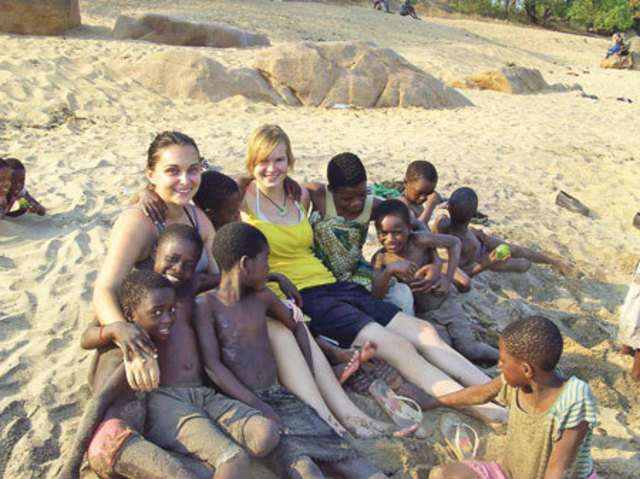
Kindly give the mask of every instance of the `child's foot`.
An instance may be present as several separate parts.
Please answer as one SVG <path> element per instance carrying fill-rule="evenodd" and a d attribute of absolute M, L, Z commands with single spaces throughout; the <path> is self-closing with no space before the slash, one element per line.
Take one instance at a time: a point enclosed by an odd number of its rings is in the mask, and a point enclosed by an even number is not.
<path fill-rule="evenodd" d="M 356 346 L 356 351 L 360 353 L 358 359 L 361 364 L 368 361 L 376 355 L 377 351 L 377 345 L 371 341 L 367 341 L 364 345 L 360 346 Z"/>
<path fill-rule="evenodd" d="M 573 267 L 568 263 L 563 261 L 562 261 L 557 260 L 554 264 L 555 268 L 559 270 L 562 275 L 566 277 L 573 277 L 575 276 L 575 272 Z"/>
<path fill-rule="evenodd" d="M 358 359 L 358 351 L 355 351 L 347 363 L 344 363 L 334 367 L 334 370 L 340 384 L 344 384 L 347 379 L 358 370 L 360 366 L 360 362 Z"/>

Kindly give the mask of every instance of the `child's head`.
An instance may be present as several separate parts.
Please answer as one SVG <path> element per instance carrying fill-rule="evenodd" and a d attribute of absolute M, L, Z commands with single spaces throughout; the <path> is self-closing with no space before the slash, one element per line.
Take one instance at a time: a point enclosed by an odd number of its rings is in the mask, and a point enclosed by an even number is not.
<path fill-rule="evenodd" d="M 255 171 L 258 164 L 265 161 L 276 149 L 282 149 L 282 156 L 286 158 L 286 170 L 293 170 L 295 162 L 289 138 L 282 128 L 276 125 L 267 125 L 256 128 L 252 133 L 248 141 L 245 162 L 246 171 L 254 178 L 258 176 Z"/>
<path fill-rule="evenodd" d="M 199 233 L 196 229 L 190 226 L 182 224 L 171 224 L 166 227 L 163 232 L 158 241 L 154 267 L 154 271 L 166 277 L 176 288 L 181 286 L 190 281 L 193 276 L 194 272 L 203 250 L 203 243 Z"/>
<path fill-rule="evenodd" d="M 251 288 L 257 291 L 264 289 L 269 274 L 268 255 L 269 250 L 267 239 L 260 230 L 246 223 L 236 222 L 225 225 L 216 233 L 213 243 L 212 251 L 221 271 L 222 277 L 229 274 L 236 269 L 241 275 L 242 286 Z"/>
<path fill-rule="evenodd" d="M 476 216 L 478 205 L 478 198 L 473 189 L 467 187 L 463 187 L 455 190 L 449 199 L 448 204 L 448 210 L 452 223 L 462 224 L 469 222 L 472 218 Z"/>
<path fill-rule="evenodd" d="M 212 222 L 216 230 L 228 223 L 240 221 L 240 206 L 242 198 L 238 185 L 232 178 L 217 171 L 207 171 L 201 174 L 201 182 L 200 187 L 194 198 L 194 203 L 201 208 Z"/>
<path fill-rule="evenodd" d="M 434 166 L 430 162 L 419 160 L 410 163 L 406 171 L 404 179 L 405 189 L 404 195 L 413 203 L 420 205 L 424 203 L 429 195 L 434 192 L 437 184 L 438 178 L 437 172 Z"/>
<path fill-rule="evenodd" d="M 6 196 L 9 192 L 11 184 L 11 176 L 12 172 L 8 164 L 4 159 L 0 158 L 0 197 Z"/>
<path fill-rule="evenodd" d="M 500 367 L 507 382 L 511 385 L 516 387 L 526 385 L 528 380 L 532 379 L 536 372 L 550 373 L 554 371 L 563 351 L 563 342 L 561 334 L 557 326 L 548 319 L 541 316 L 529 316 L 513 322 L 506 327 L 500 336 Z"/>
<path fill-rule="evenodd" d="M 345 211 L 354 215 L 359 215 L 363 210 L 367 194 L 366 187 L 367 175 L 366 170 L 360 159 L 353 153 L 346 152 L 335 156 L 330 160 L 327 170 L 328 189 L 331 191 L 336 207 L 339 211 Z"/>
<path fill-rule="evenodd" d="M 9 196 L 14 196 L 21 192 L 25 185 L 26 177 L 26 170 L 22 162 L 17 159 L 13 158 L 8 158 L 5 160 L 11 172 L 9 191 Z"/>
<path fill-rule="evenodd" d="M 127 320 L 137 324 L 148 332 L 154 341 L 163 341 L 168 339 L 171 327 L 175 318 L 175 293 L 171 283 L 167 278 L 152 271 L 142 270 L 130 273 L 122 283 L 120 293 L 120 301 L 122 309 Z"/>
<path fill-rule="evenodd" d="M 395 199 L 384 200 L 377 208 L 374 219 L 379 242 L 387 252 L 396 253 L 402 250 L 407 243 L 411 230 L 411 219 L 409 211 L 406 205 L 399 200 Z"/>

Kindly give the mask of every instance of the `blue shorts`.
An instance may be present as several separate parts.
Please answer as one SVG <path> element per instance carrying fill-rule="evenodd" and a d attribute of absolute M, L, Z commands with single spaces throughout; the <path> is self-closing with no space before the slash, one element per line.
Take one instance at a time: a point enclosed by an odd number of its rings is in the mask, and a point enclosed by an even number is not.
<path fill-rule="evenodd" d="M 394 305 L 376 298 L 362 286 L 355 283 L 338 281 L 333 283 L 307 288 L 300 291 L 303 301 L 303 312 L 311 318 L 309 325 L 311 331 L 314 336 L 322 335 L 337 340 L 342 347 L 350 347 L 357 335 L 364 326 L 373 321 L 385 327 L 401 309 Z"/>

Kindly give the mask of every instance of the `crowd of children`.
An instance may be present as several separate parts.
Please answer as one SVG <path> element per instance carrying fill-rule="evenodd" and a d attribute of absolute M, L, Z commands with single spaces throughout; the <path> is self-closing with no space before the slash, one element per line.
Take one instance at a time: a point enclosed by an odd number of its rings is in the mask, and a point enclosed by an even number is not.
<path fill-rule="evenodd" d="M 533 262 L 550 264 L 566 275 L 572 272 L 568 264 L 532 250 L 506 243 L 468 225 L 477 212 L 478 198 L 471 188 L 456 189 L 448 200 L 447 213 L 429 224 L 443 197 L 436 192 L 438 174 L 432 163 L 415 161 L 407 168 L 404 193 L 398 200 L 383 200 L 367 194 L 367 175 L 362 161 L 353 153 L 341 153 L 328 162 L 327 183 L 302 184 L 302 192 L 314 209 L 310 215 L 315 254 L 338 281 L 336 287 L 356 283 L 360 299 L 370 295 L 394 303 L 390 312 L 415 313 L 434 326 L 445 341 L 470 360 L 500 364 L 501 375 L 492 380 L 482 375 L 450 393 L 429 397 L 420 378 L 417 385 L 407 381 L 408 368 L 395 364 L 399 371 L 375 355 L 379 346 L 370 341 L 347 351 L 339 346 L 356 346 L 355 332 L 320 328 L 311 304 L 333 299 L 314 296 L 304 287 L 302 293 L 283 275 L 270 272 L 270 251 L 283 248 L 254 226 L 239 221 L 249 204 L 244 196 L 246 183 L 211 170 L 202 174 L 192 200 L 216 228 L 211 249 L 220 272 L 202 281 L 195 271 L 205 248 L 197 225 L 173 224 L 160 228 L 151 270 L 134 271 L 122 282 L 117 301 L 127 321 L 103 323 L 96 319 L 82 335 L 82 347 L 98 350 L 92 376 L 92 394 L 60 478 L 77 477 L 83 454 L 100 477 L 199 477 L 191 467 L 166 451 L 194 457 L 206 465 L 210 478 L 247 478 L 248 457 L 273 456 L 283 477 L 320 478 L 325 470 L 346 478 L 381 478 L 386 476 L 361 457 L 333 424 L 286 388 L 279 379 L 275 351 L 268 337 L 267 316 L 290 330 L 305 361 L 295 367 L 314 374 L 312 346 L 316 341 L 335 364 L 339 382 L 365 380 L 365 392 L 376 379 L 393 377 L 393 389 L 412 398 L 425 409 L 440 407 L 477 407 L 495 400 L 509 409 L 507 436 L 511 446 L 498 463 L 470 461 L 433 467 L 430 478 L 528 479 L 557 478 L 595 479 L 590 450 L 596 409 L 593 394 L 586 382 L 564 376 L 557 367 L 563 344 L 559 329 L 547 318 L 532 316 L 515 321 L 503 331 L 497 348 L 477 340 L 458 296 L 470 289 L 473 277 L 484 270 L 526 272 Z M 142 329 L 152 342 L 150 354 L 157 356 L 160 378 L 158 387 L 136 387 L 136 379 L 125 368 L 119 346 L 132 343 Z M 293 198 L 271 196 L 255 187 L 252 206 L 263 197 L 275 216 L 291 219 L 293 228 L 307 213 Z M 266 152 L 272 164 L 253 166 L 264 171 L 266 184 L 289 168 L 278 163 L 291 154 L 289 144 L 280 144 Z M 24 189 L 24 168 L 19 189 L 6 187 L 15 170 L 0 159 L 0 198 L 7 200 L 20 193 L 37 213 L 36 203 Z M 168 213 L 164 199 L 148 190 L 136 199 L 157 225 L 162 225 Z M 368 263 L 362 250 L 371 221 L 376 227 L 380 248 Z M 268 288 L 270 281 L 277 281 L 285 299 L 281 299 Z M 311 315 L 310 335 L 298 305 Z M 380 349 L 392 363 L 397 359 L 383 342 Z M 386 303 L 370 302 L 357 308 L 374 308 Z M 497 418 L 501 410 L 493 405 L 487 410 Z M 414 433 L 420 425 L 413 425 L 401 434 Z M 437 250 L 446 250 L 446 262 L 441 259 Z"/>

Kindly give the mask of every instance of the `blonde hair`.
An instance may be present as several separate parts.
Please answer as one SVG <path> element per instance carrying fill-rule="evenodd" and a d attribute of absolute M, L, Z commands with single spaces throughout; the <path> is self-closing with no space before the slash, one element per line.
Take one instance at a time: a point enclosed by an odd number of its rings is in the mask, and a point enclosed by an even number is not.
<path fill-rule="evenodd" d="M 248 141 L 245 162 L 245 167 L 248 173 L 253 177 L 253 171 L 257 163 L 266 159 L 273 150 L 281 143 L 285 145 L 288 167 L 293 170 L 295 162 L 291 147 L 291 144 L 288 136 L 280 126 L 265 124 L 255 129 L 250 136 Z"/>

